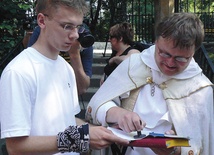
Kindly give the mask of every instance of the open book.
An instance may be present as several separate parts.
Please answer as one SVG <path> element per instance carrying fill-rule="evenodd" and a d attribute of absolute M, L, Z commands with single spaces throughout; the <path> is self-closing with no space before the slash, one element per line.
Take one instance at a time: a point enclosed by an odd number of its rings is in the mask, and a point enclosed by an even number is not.
<path fill-rule="evenodd" d="M 117 136 L 130 141 L 129 146 L 138 147 L 143 147 L 162 148 L 169 148 L 178 146 L 185 147 L 189 147 L 189 138 L 175 135 L 168 135 L 159 133 L 151 132 L 141 131 L 141 138 L 136 138 L 137 136 L 137 132 L 135 132 L 127 133 L 121 130 L 115 128 L 109 127 L 107 128 L 112 131 Z"/>

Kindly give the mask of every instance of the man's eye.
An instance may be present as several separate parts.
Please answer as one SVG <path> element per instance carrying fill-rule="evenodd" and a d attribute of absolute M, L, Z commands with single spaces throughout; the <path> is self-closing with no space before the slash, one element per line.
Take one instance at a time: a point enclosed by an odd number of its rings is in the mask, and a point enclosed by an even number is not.
<path fill-rule="evenodd" d="M 66 24 L 64 27 L 65 30 L 71 30 L 75 27 L 74 26 Z"/>
<path fill-rule="evenodd" d="M 172 57 L 168 54 L 164 53 L 165 57 Z"/>
<path fill-rule="evenodd" d="M 169 54 L 165 53 L 160 53 L 161 56 L 167 58 L 171 57 Z"/>

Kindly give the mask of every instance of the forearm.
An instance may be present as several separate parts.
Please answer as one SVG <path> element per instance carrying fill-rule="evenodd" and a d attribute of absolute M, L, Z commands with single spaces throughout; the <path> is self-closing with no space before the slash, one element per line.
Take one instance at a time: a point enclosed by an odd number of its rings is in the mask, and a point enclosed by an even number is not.
<path fill-rule="evenodd" d="M 141 52 L 135 49 L 133 49 L 129 51 L 127 55 L 117 56 L 113 57 L 111 61 L 111 58 L 109 63 L 115 63 L 119 65 L 122 61 L 129 57 L 130 57 L 130 55 L 135 53 L 139 53 Z"/>
<path fill-rule="evenodd" d="M 58 152 L 57 145 L 57 136 L 35 136 L 27 137 L 27 136 L 25 137 L 7 138 L 6 140 L 7 150 L 10 155 L 31 155 L 41 153 L 53 154 Z"/>
<path fill-rule="evenodd" d="M 55 136 L 31 136 L 7 138 L 6 141 L 7 149 L 10 155 L 25 155 L 44 154 L 54 154 L 58 152 L 64 153 L 65 152 L 80 152 L 78 153 L 87 152 L 89 149 L 89 127 L 88 123 L 80 126 L 68 126 L 64 131 L 60 132 Z"/>
<path fill-rule="evenodd" d="M 73 68 L 75 73 L 77 86 L 78 92 L 79 95 L 85 93 L 88 88 L 90 84 L 90 77 L 85 74 L 82 64 L 80 55 L 79 53 L 77 54 L 72 54 L 70 55 L 71 65 Z"/>
<path fill-rule="evenodd" d="M 116 56 L 114 57 L 109 60 L 109 64 L 114 64 L 115 63 L 119 65 L 125 58 L 127 56 Z"/>
<path fill-rule="evenodd" d="M 106 118 L 106 122 L 109 123 L 118 123 L 118 118 L 119 118 L 126 113 L 127 113 L 127 109 L 126 111 L 125 109 L 115 106 L 111 108 L 107 111 Z"/>

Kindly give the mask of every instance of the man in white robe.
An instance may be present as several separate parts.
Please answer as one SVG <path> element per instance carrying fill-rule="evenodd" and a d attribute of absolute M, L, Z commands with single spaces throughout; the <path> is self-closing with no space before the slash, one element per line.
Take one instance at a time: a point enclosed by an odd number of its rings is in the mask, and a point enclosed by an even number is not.
<path fill-rule="evenodd" d="M 108 78 L 92 98 L 87 108 L 86 119 L 95 124 L 106 126 L 110 123 L 119 125 L 118 127 L 127 132 L 142 130 L 174 134 L 181 136 L 186 136 L 190 137 L 190 143 L 191 147 L 176 147 L 171 149 L 137 148 L 131 149 L 129 146 L 125 153 L 128 155 L 166 155 L 170 154 L 181 155 L 186 155 L 190 154 L 197 155 L 209 155 L 214 154 L 214 133 L 213 94 L 212 83 L 204 76 L 200 68 L 193 58 L 194 53 L 200 46 L 203 40 L 203 26 L 201 22 L 195 15 L 188 13 L 177 13 L 165 19 L 158 25 L 155 45 L 139 54 L 134 54 L 129 58 L 123 61 Z M 139 90 L 135 98 L 131 94 L 132 90 Z"/>

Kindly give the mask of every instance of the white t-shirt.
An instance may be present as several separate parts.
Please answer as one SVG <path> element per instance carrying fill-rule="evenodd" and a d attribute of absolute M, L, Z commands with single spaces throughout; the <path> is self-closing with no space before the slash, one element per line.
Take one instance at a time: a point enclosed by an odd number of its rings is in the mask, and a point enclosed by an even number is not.
<path fill-rule="evenodd" d="M 79 113 L 80 109 L 78 101 L 76 82 L 74 72 L 71 66 L 60 56 L 55 60 L 49 59 L 37 51 L 33 48 L 29 47 L 18 55 L 13 61 L 11 61 L 2 74 L 0 82 L 0 111 L 1 133 L 1 138 L 36 135 L 42 136 L 55 135 L 65 130 L 70 125 L 76 125 L 75 119 L 75 115 Z M 75 153 L 67 153 L 71 155 Z"/>

